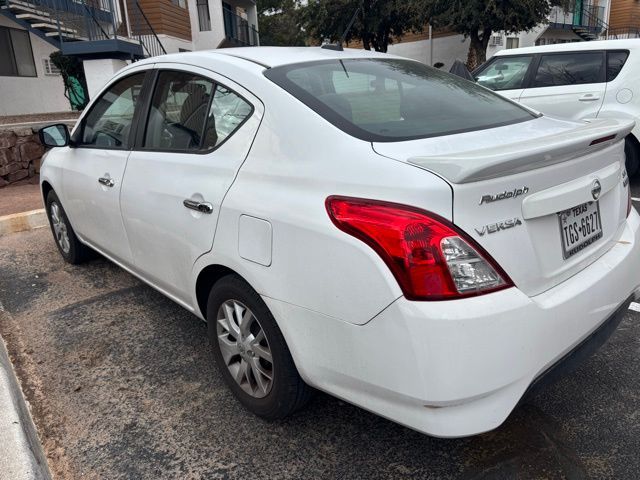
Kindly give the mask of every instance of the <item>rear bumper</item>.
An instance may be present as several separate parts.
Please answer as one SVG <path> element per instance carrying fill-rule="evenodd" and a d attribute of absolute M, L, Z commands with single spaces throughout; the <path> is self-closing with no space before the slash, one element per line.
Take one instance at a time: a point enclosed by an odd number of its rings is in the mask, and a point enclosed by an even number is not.
<path fill-rule="evenodd" d="M 561 371 L 554 365 L 579 359 L 602 343 L 619 322 L 628 304 L 640 289 L 640 219 L 634 211 L 627 221 L 620 241 L 590 266 L 554 288 L 531 298 L 514 288 L 479 297 L 447 302 L 412 302 L 400 297 L 366 325 L 355 325 L 271 299 L 265 299 L 278 321 L 301 375 L 311 385 L 409 427 L 435 436 L 450 437 L 468 436 L 493 429 L 502 423 L 532 384 L 541 379 Z"/>

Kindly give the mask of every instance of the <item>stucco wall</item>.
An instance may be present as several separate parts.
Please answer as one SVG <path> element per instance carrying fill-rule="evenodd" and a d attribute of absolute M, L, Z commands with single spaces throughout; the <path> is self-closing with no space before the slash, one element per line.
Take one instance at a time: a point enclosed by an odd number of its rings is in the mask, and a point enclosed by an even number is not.
<path fill-rule="evenodd" d="M 163 46 L 168 54 L 173 53 L 178 53 L 182 49 L 190 51 L 194 50 L 193 42 L 174 37 L 169 35 L 163 34 L 158 34 L 158 37 Z M 197 24 L 195 26 L 197 29 Z M 192 28 L 194 27 L 192 24 Z"/>
<path fill-rule="evenodd" d="M 456 59 L 466 62 L 469 46 L 469 40 L 460 35 L 452 35 L 433 39 L 433 58 L 432 65 L 439 62 L 444 63 L 443 70 L 448 71 L 451 66 Z M 419 40 L 421 41 L 399 43 L 390 45 L 388 49 L 389 53 L 402 56 L 423 62 L 429 65 L 430 48 L 429 46 L 430 40 Z"/>
<path fill-rule="evenodd" d="M 89 97 L 92 100 L 114 75 L 116 73 L 127 65 L 126 61 L 115 59 L 98 59 L 96 60 L 85 60 L 83 64 L 85 76 Z"/>
<path fill-rule="evenodd" d="M 49 58 L 50 54 L 56 50 L 53 46 L 31 33 L 30 36 L 34 60 L 37 73 L 37 77 L 14 77 L 0 76 L 0 115 L 13 115 L 71 111 L 69 102 L 64 95 L 64 86 L 61 76 L 52 76 L 44 74 L 43 58 Z M 17 24 L 0 14 L 0 26 L 23 29 Z"/>

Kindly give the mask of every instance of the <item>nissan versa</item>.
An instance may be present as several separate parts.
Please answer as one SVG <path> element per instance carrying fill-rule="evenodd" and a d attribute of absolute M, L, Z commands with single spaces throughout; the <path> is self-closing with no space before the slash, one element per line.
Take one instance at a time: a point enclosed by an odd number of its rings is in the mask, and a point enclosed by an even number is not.
<path fill-rule="evenodd" d="M 220 372 L 238 400 L 252 412 L 269 419 L 281 418 L 304 406 L 312 386 L 426 434 L 449 437 L 473 435 L 500 426 L 529 387 L 551 369 L 602 342 L 640 290 L 640 218 L 631 206 L 623 140 L 634 126 L 633 121 L 608 119 L 582 123 L 548 118 L 477 85 L 406 59 L 363 51 L 316 48 L 263 48 L 254 47 L 170 55 L 137 62 L 120 71 L 92 101 L 71 133 L 61 124 L 42 129 L 41 139 L 51 147 L 41 170 L 41 187 L 54 236 L 64 260 L 76 264 L 97 251 L 208 322 L 208 332 Z"/>

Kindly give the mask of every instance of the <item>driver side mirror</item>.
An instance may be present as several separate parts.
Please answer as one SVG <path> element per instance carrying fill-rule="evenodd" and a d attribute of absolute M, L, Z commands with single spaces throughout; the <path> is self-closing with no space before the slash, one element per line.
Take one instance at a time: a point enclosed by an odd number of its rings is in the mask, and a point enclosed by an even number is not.
<path fill-rule="evenodd" d="M 42 144 L 47 147 L 62 147 L 70 145 L 70 134 L 67 125 L 63 124 L 54 124 L 40 129 L 38 133 Z"/>

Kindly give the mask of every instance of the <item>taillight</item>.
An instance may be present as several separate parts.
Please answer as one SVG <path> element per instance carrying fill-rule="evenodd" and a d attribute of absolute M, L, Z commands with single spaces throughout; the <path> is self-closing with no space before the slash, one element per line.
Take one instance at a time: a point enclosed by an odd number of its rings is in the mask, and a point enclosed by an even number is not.
<path fill-rule="evenodd" d="M 504 272 L 479 245 L 447 220 L 437 215 L 410 206 L 380 201 L 347 197 L 332 196 L 326 199 L 326 208 L 331 219 L 338 228 L 362 241 L 374 249 L 385 262 L 396 278 L 406 298 L 412 300 L 444 300 L 479 295 L 511 287 L 513 283 Z"/>

